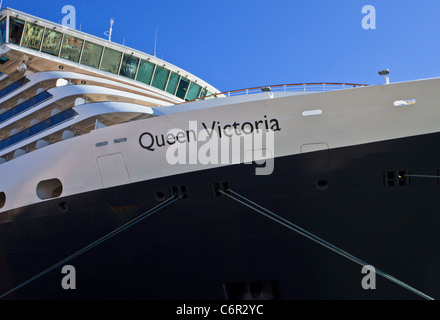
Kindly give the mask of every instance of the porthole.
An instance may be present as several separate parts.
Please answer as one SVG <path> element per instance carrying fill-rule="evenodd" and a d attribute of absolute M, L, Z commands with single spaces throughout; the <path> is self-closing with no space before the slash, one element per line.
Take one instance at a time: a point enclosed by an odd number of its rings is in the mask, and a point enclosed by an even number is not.
<path fill-rule="evenodd" d="M 58 179 L 50 179 L 48 180 L 40 181 L 37 186 L 36 192 L 38 197 L 42 200 L 59 197 L 62 194 L 63 188 L 61 181 Z"/>
<path fill-rule="evenodd" d="M 324 178 L 321 178 L 316 181 L 316 188 L 319 190 L 326 190 L 328 188 L 328 184 L 329 184 L 328 180 Z"/>
<path fill-rule="evenodd" d="M 0 208 L 3 208 L 6 202 L 6 196 L 4 192 L 0 192 Z"/>
<path fill-rule="evenodd" d="M 156 200 L 157 201 L 159 201 L 160 202 L 165 200 L 166 196 L 164 191 L 162 190 L 157 190 L 154 192 L 154 196 Z"/>
<path fill-rule="evenodd" d="M 59 208 L 60 212 L 64 213 L 68 211 L 68 207 L 66 202 L 62 202 L 59 204 Z"/>

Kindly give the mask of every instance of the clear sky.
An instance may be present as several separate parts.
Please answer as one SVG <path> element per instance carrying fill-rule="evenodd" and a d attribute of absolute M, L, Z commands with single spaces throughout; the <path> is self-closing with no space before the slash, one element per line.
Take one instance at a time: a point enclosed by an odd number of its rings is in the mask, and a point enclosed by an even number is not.
<path fill-rule="evenodd" d="M 114 18 L 112 41 L 150 54 L 154 54 L 155 42 L 157 56 L 198 76 L 222 91 L 267 85 L 314 82 L 338 82 L 370 84 L 380 84 L 385 81 L 376 73 L 382 69 L 390 68 L 390 82 L 398 82 L 440 76 L 440 0 L 292 0 L 188 0 L 184 1 L 166 0 L 155 1 L 139 0 L 122 1 L 108 0 L 2 0 L 2 7 L 10 7 L 60 24 L 65 14 L 61 13 L 64 5 L 75 6 L 76 18 L 76 29 L 103 38 L 110 25 L 110 18 Z M 366 4 L 375 8 L 375 17 L 371 11 L 362 14 L 362 9 Z M 375 29 L 363 29 L 362 20 L 371 26 L 375 21 Z M 157 29 L 157 43 L 155 39 Z"/>

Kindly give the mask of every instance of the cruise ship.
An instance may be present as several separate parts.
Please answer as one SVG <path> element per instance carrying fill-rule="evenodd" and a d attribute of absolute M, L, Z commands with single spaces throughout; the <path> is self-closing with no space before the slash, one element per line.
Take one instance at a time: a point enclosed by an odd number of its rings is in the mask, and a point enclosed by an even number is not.
<path fill-rule="evenodd" d="M 6 7 L 0 14 L 0 299 L 80 299 L 223 300 L 435 299 L 440 296 L 440 253 L 435 249 L 440 242 L 438 196 L 440 189 L 440 78 L 374 85 L 344 83 L 287 84 L 223 92 L 198 77 L 155 56 Z"/>

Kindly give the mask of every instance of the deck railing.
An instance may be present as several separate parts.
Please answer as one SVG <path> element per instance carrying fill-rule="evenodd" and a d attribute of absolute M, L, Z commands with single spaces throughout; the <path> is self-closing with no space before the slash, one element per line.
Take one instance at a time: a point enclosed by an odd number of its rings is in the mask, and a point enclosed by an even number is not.
<path fill-rule="evenodd" d="M 214 98 L 225 97 L 254 94 L 264 92 L 317 92 L 338 90 L 357 87 L 369 86 L 364 84 L 344 83 L 299 83 L 295 84 L 286 84 L 278 85 L 262 86 L 244 89 L 235 90 L 224 92 L 219 93 L 196 99 L 187 101 L 185 102 L 190 102 Z"/>

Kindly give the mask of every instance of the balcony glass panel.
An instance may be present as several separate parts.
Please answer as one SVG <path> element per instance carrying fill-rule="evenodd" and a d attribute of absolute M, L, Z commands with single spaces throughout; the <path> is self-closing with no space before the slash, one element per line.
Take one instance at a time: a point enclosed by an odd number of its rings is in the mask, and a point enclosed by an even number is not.
<path fill-rule="evenodd" d="M 0 115 L 0 123 L 5 121 L 11 118 L 20 113 L 25 111 L 37 105 L 42 102 L 47 100 L 52 97 L 52 95 L 46 91 L 44 91 L 39 94 L 25 101 L 13 108 L 1 114 Z"/>
<path fill-rule="evenodd" d="M 21 79 L 0 90 L 0 98 L 4 98 L 3 97 L 19 88 L 25 84 L 29 82 L 30 81 L 26 78 L 21 78 Z"/>
<path fill-rule="evenodd" d="M 72 118 L 78 114 L 72 109 L 68 109 L 59 113 L 52 117 L 34 125 L 7 138 L 1 141 L 0 142 L 0 150 L 1 150 L 21 141 L 29 137 L 39 133 L 56 125 L 67 120 Z"/>

